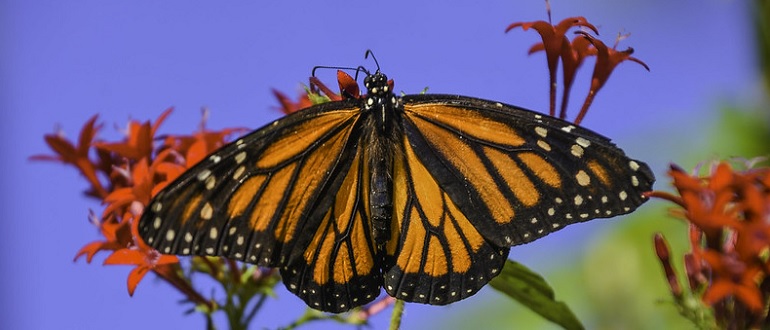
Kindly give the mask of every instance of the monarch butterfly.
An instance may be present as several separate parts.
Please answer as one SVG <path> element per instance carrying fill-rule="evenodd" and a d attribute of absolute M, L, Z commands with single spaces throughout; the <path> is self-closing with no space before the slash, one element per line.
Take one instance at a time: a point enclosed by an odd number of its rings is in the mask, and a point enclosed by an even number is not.
<path fill-rule="evenodd" d="M 367 96 L 316 105 L 279 119 L 219 149 L 176 179 L 153 198 L 140 219 L 139 234 L 150 245 L 165 254 L 221 256 L 266 267 L 279 267 L 285 286 L 314 309 L 338 313 L 373 301 L 384 287 L 388 294 L 404 301 L 445 305 L 473 295 L 502 270 L 511 246 L 529 242 L 576 222 L 629 213 L 647 200 L 641 193 L 650 190 L 655 178 L 646 164 L 629 158 L 605 137 L 570 123 L 507 104 L 463 96 L 430 94 L 396 96 L 379 66 L 374 74 L 364 70 Z"/>

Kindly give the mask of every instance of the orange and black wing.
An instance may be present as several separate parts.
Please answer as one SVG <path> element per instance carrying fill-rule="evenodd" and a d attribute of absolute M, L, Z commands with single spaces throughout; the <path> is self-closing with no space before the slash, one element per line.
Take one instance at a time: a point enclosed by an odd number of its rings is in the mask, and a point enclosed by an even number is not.
<path fill-rule="evenodd" d="M 316 309 L 339 312 L 372 300 L 377 296 L 382 282 L 379 263 L 375 261 L 376 250 L 371 235 L 371 224 L 366 212 L 366 171 L 359 139 L 362 129 L 360 108 L 357 99 L 322 104 L 283 118 L 249 134 L 217 151 L 185 173 L 156 196 L 145 211 L 139 225 L 140 236 L 150 245 L 163 253 L 187 255 L 220 256 L 268 267 L 279 267 L 286 287 Z"/>
<path fill-rule="evenodd" d="M 504 104 L 466 97 L 443 95 L 410 95 L 403 98 L 403 155 L 395 160 L 394 175 L 394 188 L 394 218 L 390 241 L 386 248 L 384 285 L 389 294 L 401 299 L 434 304 L 446 304 L 472 295 L 501 270 L 508 247 L 531 241 L 576 222 L 628 213 L 646 201 L 641 193 L 651 189 L 654 178 L 646 164 L 628 158 L 606 138 L 563 121 Z"/>

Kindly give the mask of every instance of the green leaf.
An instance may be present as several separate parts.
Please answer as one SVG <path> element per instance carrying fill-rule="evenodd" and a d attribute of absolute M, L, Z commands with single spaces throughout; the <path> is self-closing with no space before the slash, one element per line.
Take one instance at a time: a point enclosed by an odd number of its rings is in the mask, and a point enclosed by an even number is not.
<path fill-rule="evenodd" d="M 314 105 L 330 102 L 331 100 L 328 96 L 312 92 L 310 88 L 306 86 L 304 86 L 304 88 L 310 101 Z"/>
<path fill-rule="evenodd" d="M 499 291 L 504 293 L 543 317 L 548 320 L 557 324 L 567 329 L 584 329 L 583 326 L 565 303 L 555 300 L 555 295 L 552 289 L 540 275 L 532 271 L 523 265 L 514 261 L 508 260 L 500 275 L 493 279 L 490 283 L 492 287 Z"/>

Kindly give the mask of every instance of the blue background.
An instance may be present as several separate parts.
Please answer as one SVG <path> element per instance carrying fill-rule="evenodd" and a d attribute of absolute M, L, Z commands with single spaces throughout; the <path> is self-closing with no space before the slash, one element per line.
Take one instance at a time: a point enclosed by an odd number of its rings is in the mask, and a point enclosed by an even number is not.
<path fill-rule="evenodd" d="M 82 245 L 101 238 L 87 220 L 88 208 L 100 211 L 102 206 L 80 194 L 87 184 L 74 170 L 57 164 L 28 161 L 29 155 L 50 153 L 42 137 L 60 128 L 73 140 L 84 122 L 95 113 L 106 124 L 100 136 L 116 140 L 129 119 L 151 120 L 171 105 L 176 109 L 161 129 L 167 133 L 189 133 L 198 127 L 202 106 L 211 109 L 208 128 L 241 127 L 256 128 L 280 116 L 269 89 L 276 88 L 296 97 L 314 65 L 374 66 L 363 58 L 364 49 L 373 49 L 385 73 L 395 80 L 396 89 L 414 94 L 429 86 L 433 93 L 454 93 L 496 100 L 542 111 L 547 109 L 547 71 L 543 54 L 527 56 L 526 51 L 540 38 L 534 31 L 503 33 L 509 22 L 546 19 L 543 1 L 394 1 L 382 2 L 346 1 L 227 1 L 0 1 L 0 144 L 2 159 L 2 226 L 0 230 L 0 300 L 5 328 L 55 329 L 108 329 L 203 328 L 201 316 L 184 316 L 177 302 L 182 296 L 149 275 L 130 299 L 125 285 L 130 266 L 100 266 L 103 255 L 92 264 L 71 261 Z M 719 118 L 716 104 L 758 99 L 760 78 L 755 72 L 749 6 L 743 1 L 553 0 L 554 21 L 581 14 L 599 27 L 602 40 L 611 45 L 617 32 L 633 33 L 619 48 L 633 46 L 652 71 L 632 63 L 623 63 L 600 93 L 583 125 L 610 137 L 631 156 L 647 161 L 661 178 L 669 161 L 694 156 L 704 139 L 701 128 Z M 615 224 L 617 220 L 579 224 L 526 246 L 514 248 L 510 257 L 545 272 L 557 264 L 579 256 L 588 239 Z M 435 320 L 456 318 L 490 300 L 500 302 L 499 294 L 487 287 L 479 295 L 447 307 L 408 305 L 403 327 L 431 326 Z M 270 299 L 252 328 L 284 326 L 304 312 L 304 304 L 281 287 L 277 299 Z M 586 93 L 589 66 L 585 67 L 573 93 L 572 117 Z M 389 311 L 371 319 L 376 328 L 386 327 Z M 320 73 L 325 82 L 334 83 L 334 71 Z"/>

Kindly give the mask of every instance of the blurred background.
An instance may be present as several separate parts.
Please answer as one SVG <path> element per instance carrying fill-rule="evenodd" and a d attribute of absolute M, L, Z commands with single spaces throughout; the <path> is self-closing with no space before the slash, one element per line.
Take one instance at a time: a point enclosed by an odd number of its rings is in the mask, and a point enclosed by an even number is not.
<path fill-rule="evenodd" d="M 503 31 L 513 21 L 547 20 L 544 1 L 390 1 L 383 3 L 355 1 L 234 1 L 217 3 L 182 1 L 69 1 L 7 0 L 0 2 L 0 148 L 2 176 L 0 247 L 0 300 L 4 327 L 11 329 L 111 329 L 204 328 L 201 315 L 185 316 L 178 302 L 182 295 L 150 276 L 140 284 L 133 298 L 127 295 L 126 278 L 131 267 L 101 265 L 103 254 L 91 264 L 71 261 L 80 247 L 101 237 L 87 219 L 89 208 L 101 213 L 101 205 L 81 195 L 87 184 L 74 169 L 51 163 L 28 161 L 30 155 L 50 153 L 42 135 L 60 130 L 73 140 L 86 120 L 96 113 L 105 125 L 100 137 L 118 140 L 129 119 L 153 120 L 168 106 L 176 108 L 161 128 L 161 133 L 189 133 L 199 127 L 202 106 L 210 109 L 208 128 L 241 127 L 257 128 L 280 116 L 271 87 L 296 96 L 315 65 L 374 66 L 362 54 L 371 48 L 399 91 L 459 94 L 491 99 L 540 111 L 548 111 L 548 77 L 544 54 L 526 55 L 530 46 L 540 40 L 535 31 Z M 658 176 L 657 189 L 670 189 L 664 172 L 672 161 L 688 169 L 703 161 L 732 156 L 752 157 L 769 154 L 768 99 L 762 68 L 767 72 L 768 6 L 760 1 L 552 0 L 553 21 L 580 14 L 599 27 L 602 41 L 612 46 L 618 33 L 632 33 L 618 48 L 635 47 L 634 56 L 649 64 L 651 73 L 631 62 L 621 64 L 597 98 L 583 125 L 611 138 L 631 156 L 647 162 Z M 685 224 L 666 215 L 666 203 L 652 201 L 630 216 L 575 225 L 527 245 L 513 248 L 509 256 L 541 273 L 553 285 L 558 299 L 565 301 L 589 329 L 653 329 L 691 326 L 677 315 L 652 248 L 652 234 L 660 230 L 670 239 L 675 256 L 687 250 Z M 444 308 L 407 304 L 403 328 L 499 328 L 550 329 L 554 326 L 488 286 L 475 296 Z M 305 305 L 280 285 L 276 299 L 269 299 L 251 328 L 274 328 L 288 324 L 304 313 Z M 587 90 L 592 59 L 574 84 L 570 118 L 574 118 Z M 388 310 L 370 320 L 375 329 L 386 328 L 390 314 Z M 320 78 L 334 87 L 334 71 L 320 72 Z M 311 323 L 306 329 L 336 327 L 335 322 Z"/>

